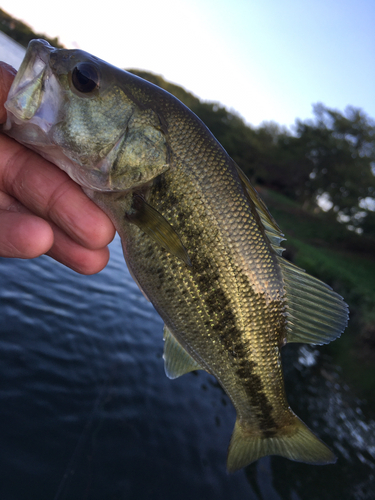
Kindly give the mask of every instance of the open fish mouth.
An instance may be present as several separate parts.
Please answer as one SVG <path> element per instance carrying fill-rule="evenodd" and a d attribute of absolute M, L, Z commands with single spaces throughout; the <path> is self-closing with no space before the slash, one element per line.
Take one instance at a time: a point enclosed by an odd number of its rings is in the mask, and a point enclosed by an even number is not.
<path fill-rule="evenodd" d="M 22 125 L 25 121 L 29 122 L 30 128 L 23 130 L 21 141 L 26 144 L 35 145 L 40 144 L 44 146 L 51 143 L 48 134 L 52 127 L 60 117 L 58 117 L 59 103 L 62 97 L 60 87 L 49 65 L 50 55 L 55 49 L 43 40 L 35 40 L 30 43 L 24 59 L 12 85 L 5 106 L 8 112 L 12 114 L 16 125 Z M 3 129 L 7 131 L 11 124 L 9 118 Z"/>
<path fill-rule="evenodd" d="M 45 69 L 49 62 L 50 55 L 55 49 L 43 40 L 32 40 L 28 47 L 24 58 L 18 71 L 11 89 L 9 93 L 8 99 L 12 99 L 18 92 L 24 89 L 40 75 Z"/>
<path fill-rule="evenodd" d="M 105 157 L 98 165 L 87 164 L 80 156 L 62 148 L 55 139 L 54 132 L 56 126 L 65 120 L 64 104 L 64 91 L 58 79 L 60 75 L 55 70 L 51 55 L 62 50 L 56 49 L 43 40 L 32 40 L 28 47 L 24 58 L 11 87 L 5 106 L 7 110 L 7 120 L 2 129 L 7 134 L 53 163 L 65 171 L 80 185 L 90 189 L 111 190 L 108 161 Z M 112 149 L 116 149 L 117 143 Z"/>

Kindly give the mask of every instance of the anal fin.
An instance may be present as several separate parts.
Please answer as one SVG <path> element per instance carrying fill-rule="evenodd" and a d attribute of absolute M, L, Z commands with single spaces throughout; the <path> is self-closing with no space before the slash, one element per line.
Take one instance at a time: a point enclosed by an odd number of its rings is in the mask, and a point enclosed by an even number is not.
<path fill-rule="evenodd" d="M 163 356 L 165 364 L 165 371 L 168 378 L 173 379 L 191 371 L 202 369 L 202 368 L 186 351 L 181 345 L 170 331 L 166 325 L 164 327 L 164 352 Z"/>

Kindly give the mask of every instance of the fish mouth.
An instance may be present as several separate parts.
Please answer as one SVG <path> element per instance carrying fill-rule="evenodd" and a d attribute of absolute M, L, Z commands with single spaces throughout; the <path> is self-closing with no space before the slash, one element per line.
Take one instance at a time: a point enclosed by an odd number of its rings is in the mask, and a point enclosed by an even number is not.
<path fill-rule="evenodd" d="M 53 163 L 66 172 L 76 182 L 80 185 L 90 189 L 105 191 L 113 191 L 110 175 L 111 164 L 109 160 L 113 162 L 123 139 L 122 135 L 108 153 L 109 157 L 104 158 L 96 165 L 91 165 L 84 163 L 80 155 L 76 155 L 60 145 L 54 136 L 54 128 L 59 122 L 63 122 L 65 116 L 64 105 L 64 92 L 58 79 L 61 72 L 60 64 L 63 69 L 69 56 L 60 49 L 56 49 L 44 40 L 32 40 L 29 44 L 22 63 L 10 89 L 7 100 L 4 105 L 7 111 L 7 121 L 1 129 L 7 134 Z"/>
<path fill-rule="evenodd" d="M 12 122 L 20 127 L 23 123 L 28 122 L 27 132 L 23 132 L 21 139 L 24 144 L 45 144 L 49 142 L 48 133 L 58 118 L 58 112 L 59 106 L 55 105 L 61 97 L 61 91 L 57 81 L 50 68 L 49 62 L 51 53 L 56 50 L 44 40 L 33 40 L 29 44 L 23 61 L 10 89 L 7 100 L 4 105 L 8 113 L 12 115 L 12 119 L 8 118 L 3 130 L 10 130 Z"/>
<path fill-rule="evenodd" d="M 49 43 L 44 40 L 32 40 L 28 46 L 23 60 L 15 78 L 9 93 L 8 100 L 14 98 L 17 93 L 24 89 L 44 71 L 49 62 L 51 52 L 55 50 Z"/>

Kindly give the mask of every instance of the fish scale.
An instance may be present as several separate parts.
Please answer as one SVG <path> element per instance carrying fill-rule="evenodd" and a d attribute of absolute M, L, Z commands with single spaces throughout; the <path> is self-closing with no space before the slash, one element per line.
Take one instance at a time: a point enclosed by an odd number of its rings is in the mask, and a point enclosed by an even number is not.
<path fill-rule="evenodd" d="M 196 326 L 202 334 L 202 338 L 215 338 L 218 353 L 212 351 L 211 343 L 207 346 L 214 361 L 210 363 L 210 372 L 219 378 L 234 402 L 237 400 L 235 387 L 242 382 L 245 392 L 252 393 L 252 378 L 247 378 L 247 370 L 242 376 L 242 370 L 237 370 L 236 381 L 226 380 L 225 375 L 217 373 L 216 364 L 229 363 L 236 367 L 239 357 L 248 344 L 256 346 L 252 357 L 253 372 L 259 372 L 258 396 L 264 394 L 262 375 L 268 373 L 271 358 L 268 351 L 274 347 L 267 341 L 265 355 L 266 361 L 259 359 L 260 350 L 257 346 L 257 339 L 265 336 L 271 330 L 278 330 L 270 325 L 279 323 L 278 315 L 272 313 L 270 317 L 264 318 L 264 308 L 251 291 L 254 287 L 249 286 L 249 281 L 244 276 L 240 277 L 244 272 L 237 262 L 234 268 L 229 267 L 225 254 L 211 255 L 208 260 L 206 254 L 197 255 L 197 264 L 193 258 L 194 251 L 189 252 L 190 245 L 186 242 L 186 247 L 192 260 L 194 273 L 181 264 L 178 279 L 170 280 L 176 283 L 186 283 L 187 288 L 193 297 L 191 304 L 183 304 L 189 317 L 195 315 L 197 310 L 202 311 L 200 324 Z M 190 193 L 196 198 L 196 189 L 192 190 L 186 189 L 186 184 L 182 184 L 176 175 L 170 177 L 176 187 L 164 186 L 163 192 L 152 193 L 148 201 L 163 215 L 167 217 L 183 240 L 184 230 L 171 216 L 171 207 L 163 197 L 164 192 L 176 193 L 175 198 L 179 199 L 184 195 L 184 202 L 189 206 Z M 190 228 L 185 241 L 193 241 L 193 249 L 199 246 L 212 249 L 217 245 L 218 233 L 207 230 L 212 226 L 205 224 L 206 231 L 198 229 L 200 242 L 195 242 L 192 234 L 196 228 L 192 228 L 194 221 L 200 220 L 192 210 Z M 249 240 L 248 234 L 253 234 L 252 239 L 261 241 L 255 219 L 251 218 L 250 228 L 244 227 L 233 228 L 235 222 L 231 223 L 230 240 L 242 245 Z M 268 282 L 275 283 L 277 274 L 272 269 L 270 257 L 265 264 L 266 245 L 260 245 L 262 254 L 253 253 L 254 261 L 260 261 L 260 275 L 268 274 Z M 197 344 L 201 337 L 178 334 L 185 329 L 182 322 L 173 325 L 173 330 L 178 338 L 195 352 L 202 350 L 201 344 Z M 229 322 L 228 312 L 234 309 L 241 312 L 238 322 L 233 313 Z M 152 302 L 157 291 L 143 287 Z M 243 225 L 243 217 L 234 203 L 233 211 Z M 219 262 L 215 269 L 205 269 L 208 262 L 214 263 L 218 260 Z M 271 392 L 263 399 L 276 401 L 277 395 Z M 229 345 L 236 345 L 236 354 L 231 357 Z M 180 308 L 181 301 L 177 299 L 179 291 L 175 289 L 172 300 L 177 300 Z M 169 308 L 164 302 L 157 307 L 162 311 Z M 172 267 L 164 260 L 165 274 Z M 138 252 L 138 257 L 129 255 L 129 260 L 142 259 Z M 177 192 L 181 184 L 185 186 L 184 193 Z M 221 302 L 217 296 L 218 288 L 222 290 Z M 227 248 L 229 244 L 224 241 L 218 247 Z M 227 287 L 228 282 L 235 288 L 234 293 Z M 167 213 L 163 213 L 163 205 L 169 205 Z M 151 281 L 148 268 L 145 281 Z M 227 309 L 226 322 L 221 321 L 221 316 L 224 316 Z M 241 322 L 241 316 L 245 316 L 249 320 Z M 211 319 L 210 324 L 204 321 L 203 317 Z M 245 406 L 247 415 L 253 411 Z M 251 328 L 254 323 L 259 325 L 258 328 Z M 275 335 L 270 336 L 276 340 L 278 346 L 278 340 Z M 277 366 L 277 370 L 281 373 L 281 366 Z M 201 351 L 200 357 L 207 357 Z M 125 245 L 129 238 L 124 237 Z M 221 230 L 220 237 L 225 240 Z M 248 358 L 246 351 L 242 356 Z M 209 219 L 206 213 L 205 222 Z M 216 299 L 211 300 L 213 293 Z M 204 269 L 200 269 L 203 261 Z M 233 252 L 232 260 L 236 259 Z M 168 295 L 167 302 L 171 299 Z M 221 269 L 221 274 L 217 274 Z M 280 374 L 277 379 L 281 379 Z"/>
<path fill-rule="evenodd" d="M 43 41 L 32 41 L 5 104 L 8 116 L 4 131 L 59 166 L 83 187 L 84 192 L 108 214 L 120 235 L 128 268 L 140 288 L 164 320 L 164 361 L 167 377 L 175 378 L 193 370 L 202 369 L 215 376 L 234 404 L 237 418 L 228 451 L 227 468 L 232 472 L 266 455 L 275 454 L 294 460 L 315 464 L 327 464 L 336 461 L 332 451 L 313 434 L 289 408 L 284 389 L 280 349 L 286 342 L 329 343 L 343 332 L 348 320 L 348 308 L 341 298 L 326 285 L 282 258 L 280 243 L 285 237 L 248 179 L 200 120 L 176 98 L 159 88 L 80 50 L 55 49 Z"/>

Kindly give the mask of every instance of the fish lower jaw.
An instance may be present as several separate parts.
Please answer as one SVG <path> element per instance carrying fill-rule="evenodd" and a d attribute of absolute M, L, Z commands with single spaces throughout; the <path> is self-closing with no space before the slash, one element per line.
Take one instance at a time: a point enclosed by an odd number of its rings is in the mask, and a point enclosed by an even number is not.
<path fill-rule="evenodd" d="M 11 120 L 8 115 L 6 123 L 1 130 L 11 137 L 16 138 L 17 141 L 30 148 L 36 150 L 40 147 L 44 147 L 51 142 L 48 137 L 48 133 L 51 127 L 51 124 L 27 122 L 18 117 L 14 113 Z"/>
<path fill-rule="evenodd" d="M 48 135 L 48 126 L 45 131 L 38 124 L 30 123 L 26 124 L 15 117 L 12 117 L 12 122 L 8 120 L 2 130 L 9 136 L 17 139 L 18 142 L 31 149 L 67 173 L 71 179 L 81 186 L 89 189 L 101 191 L 113 191 L 108 181 L 108 176 L 103 174 L 101 171 L 90 166 L 81 165 L 78 160 L 71 159 L 62 151 L 61 147 L 52 143 Z"/>

